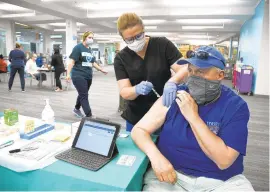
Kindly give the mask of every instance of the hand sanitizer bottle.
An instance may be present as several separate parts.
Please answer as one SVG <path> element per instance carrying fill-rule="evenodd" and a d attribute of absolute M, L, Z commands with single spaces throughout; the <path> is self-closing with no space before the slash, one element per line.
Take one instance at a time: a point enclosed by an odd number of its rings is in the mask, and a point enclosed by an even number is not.
<path fill-rule="evenodd" d="M 54 116 L 54 112 L 51 107 L 49 103 L 49 99 L 45 99 L 46 103 L 45 107 L 42 112 L 42 120 L 45 121 L 46 124 L 49 124 L 54 125 L 55 121 Z"/>

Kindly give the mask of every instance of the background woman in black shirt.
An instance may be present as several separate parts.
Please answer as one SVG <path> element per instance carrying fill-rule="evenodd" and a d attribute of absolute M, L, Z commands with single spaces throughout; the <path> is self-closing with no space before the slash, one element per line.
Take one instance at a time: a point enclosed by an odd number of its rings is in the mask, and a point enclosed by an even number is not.
<path fill-rule="evenodd" d="M 56 89 L 55 91 L 57 92 L 62 91 L 62 86 L 60 78 L 61 74 L 65 71 L 65 69 L 62 56 L 60 53 L 59 49 L 54 49 L 54 55 L 52 57 L 51 65 L 54 66 L 55 70 Z"/>
<path fill-rule="evenodd" d="M 133 13 L 126 13 L 119 17 L 117 23 L 118 32 L 126 43 L 128 45 L 116 55 L 114 62 L 114 66 L 120 92 L 120 94 L 127 102 L 126 110 L 123 112 L 122 116 L 126 121 L 127 125 L 126 130 L 130 132 L 133 127 L 147 112 L 158 98 L 153 89 L 160 95 L 163 95 L 163 104 L 169 107 L 175 98 L 177 87 L 177 85 L 187 74 L 186 66 L 180 66 L 176 63 L 182 56 L 173 43 L 164 37 L 153 37 L 145 36 L 143 23 L 141 18 L 137 15 Z M 177 74 L 171 78 L 170 68 Z"/>

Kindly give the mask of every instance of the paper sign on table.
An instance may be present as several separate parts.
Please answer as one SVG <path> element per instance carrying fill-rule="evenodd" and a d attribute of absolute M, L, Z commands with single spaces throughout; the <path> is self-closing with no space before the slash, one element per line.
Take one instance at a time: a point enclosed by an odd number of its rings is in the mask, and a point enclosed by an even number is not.
<path fill-rule="evenodd" d="M 121 155 L 121 156 L 117 162 L 118 165 L 128 166 L 132 166 L 136 159 L 136 156 L 125 155 Z"/>

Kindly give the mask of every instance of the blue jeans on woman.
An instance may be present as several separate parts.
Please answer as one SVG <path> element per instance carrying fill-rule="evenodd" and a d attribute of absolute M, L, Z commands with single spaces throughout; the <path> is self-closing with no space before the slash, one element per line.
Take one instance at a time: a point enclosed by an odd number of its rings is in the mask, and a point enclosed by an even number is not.
<path fill-rule="evenodd" d="M 71 78 L 76 89 L 77 89 L 78 95 L 75 107 L 75 109 L 79 110 L 80 108 L 81 107 L 82 107 L 84 112 L 87 117 L 91 117 L 92 116 L 92 112 L 90 106 L 88 98 L 88 92 L 92 83 L 92 79 L 86 79 L 82 77 L 78 77 L 76 76 Z"/>
<path fill-rule="evenodd" d="M 8 84 L 9 90 L 11 90 L 13 83 L 16 73 L 19 73 L 21 86 L 21 88 L 24 92 L 25 86 L 25 80 L 24 75 L 25 71 L 24 66 L 20 66 L 22 67 L 11 67 L 10 70 L 10 76 Z"/>

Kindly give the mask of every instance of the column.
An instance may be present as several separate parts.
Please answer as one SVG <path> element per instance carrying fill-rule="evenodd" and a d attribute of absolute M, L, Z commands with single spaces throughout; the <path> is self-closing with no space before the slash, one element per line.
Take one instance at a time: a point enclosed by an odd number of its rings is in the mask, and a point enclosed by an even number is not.
<path fill-rule="evenodd" d="M 7 55 L 9 54 L 11 50 L 13 50 L 15 48 L 16 38 L 15 23 L 14 21 L 7 21 L 7 26 L 6 41 Z"/>
<path fill-rule="evenodd" d="M 232 58 L 233 46 L 233 38 L 231 37 L 229 41 L 230 42 L 229 45 L 229 53 L 228 58 L 231 59 Z"/>
<path fill-rule="evenodd" d="M 270 67 L 269 66 L 269 2 L 265 2 L 264 10 L 263 25 L 260 47 L 258 49 L 260 50 L 259 53 L 258 61 L 257 74 L 255 92 L 255 94 L 262 95 L 268 95 L 270 94 L 269 71 Z M 257 46 L 256 48 L 253 49 L 257 49 Z"/>
<path fill-rule="evenodd" d="M 43 34 L 43 53 L 47 55 L 52 55 L 53 49 L 51 40 L 50 35 L 52 34 L 48 31 L 44 31 Z"/>
<path fill-rule="evenodd" d="M 72 50 L 77 44 L 77 30 L 76 21 L 72 20 L 66 20 L 66 53 L 67 57 L 71 54 Z"/>

